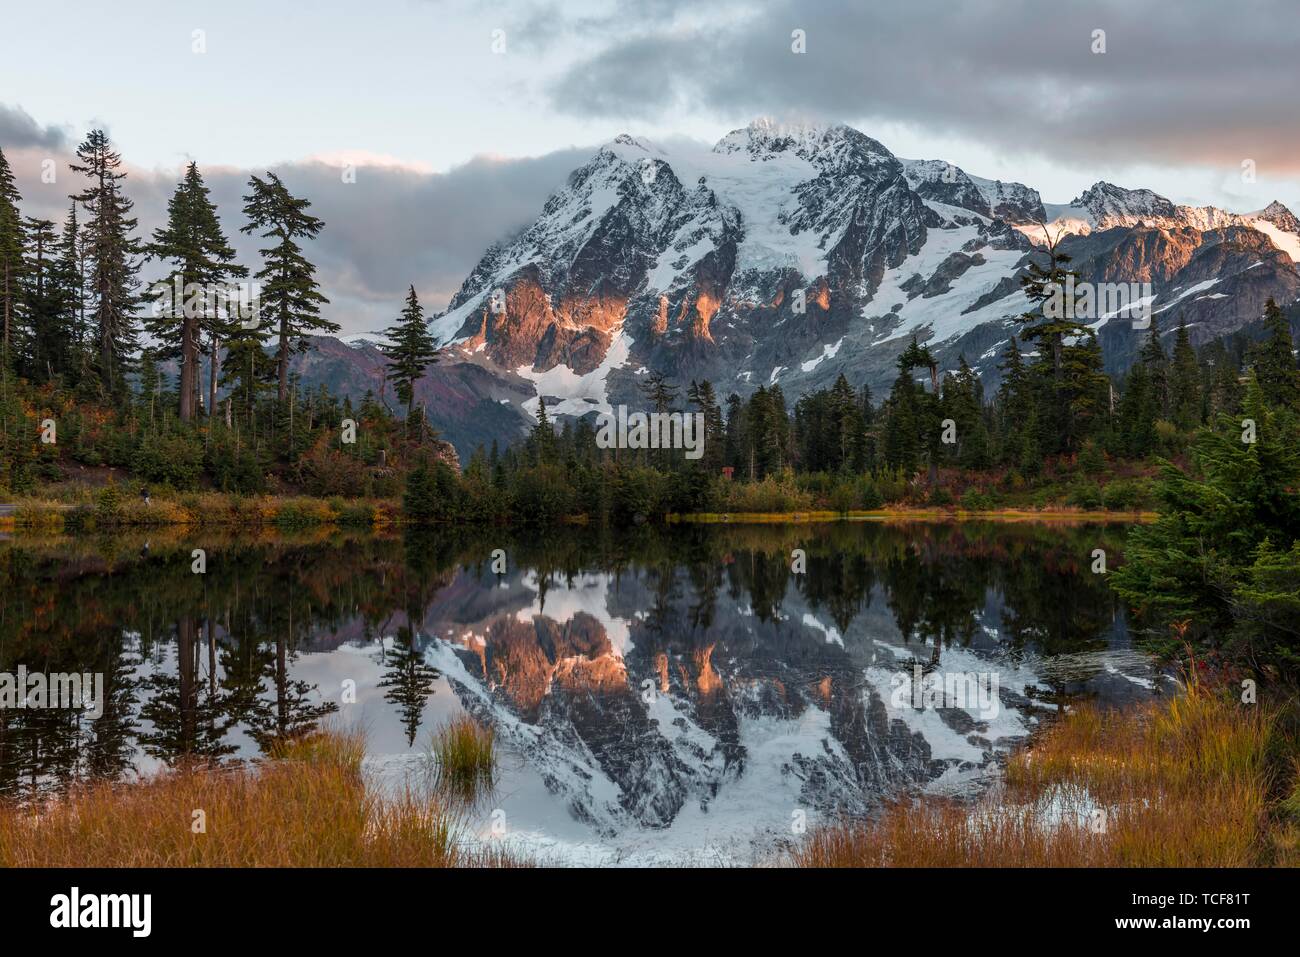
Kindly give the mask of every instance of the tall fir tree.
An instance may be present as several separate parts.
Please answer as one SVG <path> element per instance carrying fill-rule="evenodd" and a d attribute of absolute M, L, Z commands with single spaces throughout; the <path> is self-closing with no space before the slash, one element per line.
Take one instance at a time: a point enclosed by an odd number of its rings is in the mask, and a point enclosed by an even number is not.
<path fill-rule="evenodd" d="M 1170 403 L 1172 420 L 1180 429 L 1191 430 L 1200 424 L 1202 405 L 1200 382 L 1201 375 L 1195 351 L 1192 346 L 1185 322 L 1180 322 L 1173 351 L 1170 372 Z"/>
<path fill-rule="evenodd" d="M 146 327 L 159 344 L 155 358 L 180 360 L 179 414 L 182 421 L 190 421 L 197 415 L 198 397 L 202 390 L 200 349 L 202 334 L 207 332 L 210 369 L 209 406 L 214 404 L 221 344 L 239 324 L 236 300 L 215 295 L 218 290 L 225 291 L 234 279 L 248 275 L 246 269 L 236 263 L 236 254 L 223 232 L 216 210 L 196 163 L 191 161 L 169 201 L 167 223 L 154 232 L 149 255 L 170 265 L 166 289 L 159 292 Z"/>
<path fill-rule="evenodd" d="M 411 425 L 416 382 L 423 376 L 430 365 L 436 362 L 439 354 L 436 342 L 430 331 L 415 290 L 411 284 L 399 321 L 383 333 L 389 342 L 383 350 L 387 361 L 386 377 L 393 383 L 398 400 L 405 406 L 407 426 Z"/>
<path fill-rule="evenodd" d="M 137 347 L 138 329 L 137 310 L 141 302 L 138 275 L 143 248 L 134 234 L 138 222 L 131 214 L 133 203 L 122 191 L 122 180 L 128 175 L 121 170 L 121 156 L 112 148 L 106 133 L 93 129 L 77 150 L 78 163 L 71 164 L 71 170 L 85 175 L 90 181 L 86 189 L 72 197 L 85 207 L 89 215 L 85 225 L 87 258 L 89 262 L 88 293 L 95 338 L 93 369 L 102 392 L 119 397 L 126 393 L 126 375 L 132 365 Z"/>
<path fill-rule="evenodd" d="M 1017 318 L 1023 324 L 1020 339 L 1037 345 L 1040 355 L 1033 371 L 1044 387 L 1039 392 L 1036 410 L 1041 452 L 1066 452 L 1078 447 L 1095 414 L 1100 355 L 1092 331 L 1082 315 L 1081 297 L 1076 293 L 1078 274 L 1067 267 L 1072 258 L 1060 250 L 1057 240 L 1044 226 L 1045 244 L 1032 258 L 1020 283 L 1031 308 Z M 1090 421 L 1075 422 L 1076 412 Z M 1040 262 L 1038 256 L 1045 256 L 1045 262 Z"/>
<path fill-rule="evenodd" d="M 1252 352 L 1254 371 L 1264 395 L 1269 402 L 1275 405 L 1300 408 L 1300 375 L 1297 371 L 1294 348 L 1289 319 L 1271 297 L 1265 305 L 1264 324 L 1267 336 Z"/>
<path fill-rule="evenodd" d="M 24 269 L 23 312 L 26 329 L 21 351 L 25 361 L 25 373 L 37 381 L 49 381 L 66 368 L 73 331 L 71 321 L 71 291 L 61 270 L 58 250 L 59 242 L 54 223 L 48 220 L 31 218 L 26 221 L 28 252 Z"/>
<path fill-rule="evenodd" d="M 315 238 L 324 226 L 323 222 L 306 211 L 311 205 L 308 200 L 293 196 L 276 174 L 268 172 L 266 178 L 250 177 L 250 193 L 244 197 L 244 212 L 249 221 L 240 231 L 272 240 L 272 244 L 259 250 L 263 258 L 263 268 L 255 274 L 261 285 L 260 296 L 261 318 L 277 341 L 275 356 L 278 401 L 284 404 L 288 395 L 289 364 L 293 353 L 306 350 L 308 334 L 319 332 L 338 332 L 339 325 L 320 316 L 320 307 L 330 301 L 319 291 L 319 285 L 314 277 L 315 267 L 304 255 L 298 240 Z"/>
<path fill-rule="evenodd" d="M 21 198 L 8 160 L 0 148 L 0 316 L 3 324 L 0 336 L 0 363 L 6 376 L 13 360 L 13 348 L 19 307 L 24 248 L 23 222 L 19 207 Z"/>
<path fill-rule="evenodd" d="M 1161 342 L 1157 319 L 1152 315 L 1148 336 L 1137 358 L 1146 366 L 1151 387 L 1151 393 L 1157 419 L 1168 419 L 1170 406 L 1168 357 Z"/>
<path fill-rule="evenodd" d="M 706 379 L 698 382 L 692 381 L 688 390 L 688 399 L 699 411 L 703 418 L 703 453 L 700 460 L 702 468 L 710 472 L 716 472 L 723 464 L 725 453 L 725 432 L 722 411 L 717 401 L 712 383 Z"/>

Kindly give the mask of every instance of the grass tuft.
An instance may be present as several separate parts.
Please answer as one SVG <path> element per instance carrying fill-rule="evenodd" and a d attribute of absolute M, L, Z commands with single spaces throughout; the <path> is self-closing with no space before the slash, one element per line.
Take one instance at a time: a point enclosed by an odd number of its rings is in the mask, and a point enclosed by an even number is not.
<path fill-rule="evenodd" d="M 495 738 L 493 729 L 482 725 L 466 714 L 450 720 L 434 732 L 432 748 L 437 786 L 451 796 L 465 800 L 472 800 L 483 790 L 490 789 L 494 782 L 496 765 Z"/>

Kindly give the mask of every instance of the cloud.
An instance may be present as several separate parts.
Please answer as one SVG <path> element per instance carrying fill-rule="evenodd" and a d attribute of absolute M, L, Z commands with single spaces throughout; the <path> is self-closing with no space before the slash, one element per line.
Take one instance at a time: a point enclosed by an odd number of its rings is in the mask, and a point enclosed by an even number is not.
<path fill-rule="evenodd" d="M 61 128 L 52 126 L 41 127 L 31 116 L 19 107 L 8 107 L 0 102 L 0 148 L 6 151 L 31 148 L 57 150 L 64 149 L 68 139 L 66 131 Z"/>
<path fill-rule="evenodd" d="M 1044 6 L 1031 0 L 973 0 L 959 4 L 944 0 L 869 3 L 841 0 L 802 4 L 787 0 L 755 0 L 750 15 L 717 23 L 686 25 L 661 1 L 655 18 L 625 21 L 598 46 L 552 79 L 548 90 L 553 109 L 581 116 L 659 121 L 685 110 L 734 122 L 762 114 L 846 119 L 870 128 L 869 120 L 908 123 L 938 135 L 957 135 L 986 145 L 1073 163 L 1131 157 L 1133 163 L 1238 166 L 1245 158 L 1276 171 L 1300 171 L 1300 73 L 1294 68 L 1300 43 L 1300 20 L 1285 0 L 1262 0 L 1240 8 L 1206 0 L 1134 4 L 1125 0 Z M 792 53 L 792 30 L 806 34 L 806 54 Z M 1093 53 L 1096 30 L 1105 31 L 1105 53 Z"/>
<path fill-rule="evenodd" d="M 312 201 L 311 212 L 326 223 L 318 238 L 306 244 L 324 292 L 332 301 L 325 315 L 343 326 L 344 334 L 370 332 L 390 326 L 400 310 L 408 286 L 413 283 L 430 313 L 443 309 L 490 244 L 508 237 L 535 220 L 549 195 L 563 185 L 569 173 L 592 157 L 595 148 L 567 148 L 531 158 L 478 157 L 444 172 L 431 172 L 426 165 L 383 155 L 350 152 L 273 166 L 291 191 Z M 79 177 L 67 168 L 73 152 L 70 138 L 51 140 L 5 140 L 3 145 L 21 193 L 23 214 L 63 222 L 70 204 L 69 195 L 83 187 Z M 200 167 L 227 234 L 245 264 L 256 270 L 261 237 L 241 234 L 243 201 L 250 173 L 263 174 L 265 170 Z M 181 171 L 133 167 L 125 156 L 125 192 L 134 201 L 140 238 L 146 240 L 161 223 Z M 39 129 L 23 111 L 0 106 L 0 121 L 9 116 L 25 117 L 24 129 Z M 42 162 L 55 158 L 56 182 L 42 181 Z M 144 279 L 153 279 L 158 267 L 146 267 Z M 343 176 L 349 164 L 356 175 Z"/>

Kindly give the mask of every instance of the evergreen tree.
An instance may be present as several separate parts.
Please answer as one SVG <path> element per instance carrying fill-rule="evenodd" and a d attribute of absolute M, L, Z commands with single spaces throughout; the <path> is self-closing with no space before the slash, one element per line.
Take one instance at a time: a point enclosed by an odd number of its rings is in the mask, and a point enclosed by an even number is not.
<path fill-rule="evenodd" d="M 1169 381 L 1168 358 L 1161 343 L 1156 319 L 1153 315 L 1150 320 L 1150 329 L 1147 339 L 1139 353 L 1138 359 L 1146 367 L 1150 384 L 1152 400 L 1155 410 L 1156 418 L 1165 419 L 1169 417 Z"/>
<path fill-rule="evenodd" d="M 1284 664 L 1293 670 L 1300 661 L 1300 604 L 1295 599 L 1300 568 L 1300 495 L 1300 431 L 1294 411 L 1284 407 L 1270 408 L 1260 382 L 1250 375 L 1243 412 L 1255 422 L 1254 442 L 1243 441 L 1240 421 L 1224 414 L 1213 429 L 1201 430 L 1191 452 L 1196 471 L 1187 474 L 1168 462 L 1162 464 L 1160 517 L 1153 524 L 1136 526 L 1130 533 L 1125 565 L 1114 573 L 1111 584 L 1138 609 L 1140 621 L 1159 639 L 1167 637 L 1169 626 L 1179 622 L 1186 639 L 1199 647 L 1235 648 L 1245 660 L 1258 665 Z"/>
<path fill-rule="evenodd" d="M 9 163 L 2 150 L 0 150 L 0 312 L 3 322 L 3 334 L 0 340 L 0 366 L 7 376 L 13 357 L 13 342 L 17 320 L 24 251 L 23 223 L 19 208 L 20 196 Z"/>
<path fill-rule="evenodd" d="M 1021 286 L 1032 307 L 1018 317 L 1023 326 L 1020 339 L 1037 344 L 1040 353 L 1035 372 L 1042 383 L 1035 409 L 1041 452 L 1075 450 L 1096 420 L 1100 377 L 1100 351 L 1095 342 L 1095 335 L 1081 315 L 1075 288 L 1079 276 L 1067 267 L 1072 258 L 1059 250 L 1056 238 L 1046 231 L 1045 264 L 1032 256 Z"/>
<path fill-rule="evenodd" d="M 1032 307 L 1018 318 L 1025 325 L 1020 339 L 1038 344 L 1041 351 L 1046 350 L 1045 361 L 1049 362 L 1054 380 L 1061 381 L 1065 375 L 1063 348 L 1067 340 L 1084 334 L 1089 326 L 1076 318 L 1076 300 L 1068 290 L 1079 275 L 1066 267 L 1072 258 L 1059 250 L 1056 238 L 1045 230 L 1046 242 L 1042 252 L 1046 253 L 1046 264 L 1041 264 L 1037 256 L 1031 256 L 1026 275 L 1021 280 L 1022 289 Z"/>
<path fill-rule="evenodd" d="M 40 219 L 27 219 L 28 254 L 24 267 L 23 309 L 27 332 L 21 350 L 26 358 L 27 374 L 34 379 L 45 381 L 52 379 L 66 367 L 73 331 L 70 320 L 71 292 L 62 273 L 58 256 L 58 239 L 51 221 Z"/>
<path fill-rule="evenodd" d="M 1264 315 L 1264 322 L 1267 338 L 1253 350 L 1253 364 L 1256 377 L 1267 399 L 1274 404 L 1300 408 L 1300 375 L 1297 371 L 1290 323 L 1281 309 L 1271 297 L 1267 302 Z"/>
<path fill-rule="evenodd" d="M 1030 376 L 1023 362 L 1017 341 L 1013 334 L 1001 356 L 1000 369 L 1003 375 L 998 394 L 998 406 L 1000 414 L 1001 461 L 1016 468 L 1032 470 L 1037 467 L 1039 457 L 1035 415 L 1036 401 Z"/>
<path fill-rule="evenodd" d="M 387 378 L 393 383 L 398 400 L 405 405 L 408 429 L 411 423 L 415 386 L 427 369 L 438 357 L 437 345 L 427 326 L 422 307 L 412 284 L 399 322 L 385 331 L 389 344 L 383 351 L 388 361 Z"/>
<path fill-rule="evenodd" d="M 288 371 L 292 352 L 306 350 L 307 335 L 313 332 L 337 332 L 340 326 L 320 317 L 320 306 L 330 301 L 318 291 L 314 266 L 304 255 L 298 240 L 316 237 L 324 225 L 322 221 L 306 212 L 311 202 L 293 196 L 276 175 L 268 172 L 265 180 L 252 175 L 249 182 L 251 191 L 245 198 L 244 212 L 250 221 L 240 231 L 247 233 L 257 232 L 274 243 L 259 250 L 263 258 L 263 267 L 255 276 L 261 283 L 261 319 L 278 339 L 275 357 L 278 385 L 278 400 L 282 405 L 288 397 Z"/>
<path fill-rule="evenodd" d="M 67 346 L 67 364 L 61 371 L 79 380 L 89 363 L 88 345 L 92 338 L 86 315 L 84 251 L 85 240 L 77 220 L 77 203 L 72 201 L 60 236 L 56 271 L 67 311 L 66 326 L 69 330 L 70 340 Z"/>
<path fill-rule="evenodd" d="M 205 329 L 208 335 L 211 381 L 209 405 L 215 404 L 220 344 L 239 322 L 234 303 L 210 295 L 215 289 L 225 289 L 234 277 L 247 276 L 247 270 L 235 263 L 235 251 L 223 233 L 215 206 L 195 162 L 190 163 L 169 202 L 167 224 L 154 232 L 149 254 L 154 258 L 168 262 L 171 267 L 165 289 L 156 293 L 152 317 L 145 322 L 148 330 L 160 344 L 156 359 L 180 359 L 180 420 L 187 422 L 195 418 L 200 390 L 200 337 Z M 197 288 L 202 295 L 191 298 L 191 290 Z"/>
<path fill-rule="evenodd" d="M 546 409 L 544 397 L 539 396 L 538 403 L 537 420 L 530 437 L 535 462 L 539 464 L 550 464 L 555 461 L 557 450 L 557 438 Z"/>
<path fill-rule="evenodd" d="M 716 472 L 721 466 L 724 460 L 726 439 L 722 411 L 716 399 L 713 387 L 708 379 L 698 382 L 692 381 L 688 391 L 688 397 L 691 403 L 696 406 L 703 418 L 704 432 L 704 443 L 703 454 L 700 460 L 701 467 L 710 472 Z"/>
<path fill-rule="evenodd" d="M 1191 344 L 1185 322 L 1180 322 L 1174 348 L 1170 373 L 1170 400 L 1172 419 L 1180 429 L 1189 430 L 1200 424 L 1202 403 L 1200 392 L 1200 375 L 1195 352 Z"/>
<path fill-rule="evenodd" d="M 77 150 L 78 163 L 71 164 L 71 169 L 88 177 L 90 185 L 73 198 L 84 205 L 90 215 L 85 227 L 87 240 L 86 255 L 90 263 L 89 296 L 95 332 L 94 368 L 101 390 L 118 397 L 126 392 L 126 372 L 130 369 L 137 346 L 137 326 L 136 311 L 141 301 L 137 277 L 142 247 L 133 234 L 138 222 L 130 214 L 134 204 L 122 191 L 121 159 L 102 130 L 92 130 Z"/>

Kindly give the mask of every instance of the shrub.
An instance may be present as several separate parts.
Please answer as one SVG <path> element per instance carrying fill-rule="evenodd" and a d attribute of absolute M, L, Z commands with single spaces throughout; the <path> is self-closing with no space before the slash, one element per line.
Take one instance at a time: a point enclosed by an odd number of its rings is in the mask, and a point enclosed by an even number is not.
<path fill-rule="evenodd" d="M 179 489 L 193 488 L 202 472 L 203 464 L 203 446 L 196 438 L 180 435 L 160 437 L 150 434 L 142 440 L 132 459 L 133 470 L 144 479 Z"/>
<path fill-rule="evenodd" d="M 96 498 L 95 509 L 95 519 L 98 524 L 111 525 L 119 522 L 123 513 L 123 498 L 120 488 L 112 480 L 101 489 Z"/>
<path fill-rule="evenodd" d="M 858 483 L 860 507 L 865 510 L 876 510 L 881 508 L 885 502 L 875 483 L 871 478 L 863 476 Z"/>
<path fill-rule="evenodd" d="M 1145 489 L 1140 482 L 1132 480 L 1115 480 L 1106 485 L 1102 492 L 1103 505 L 1106 509 L 1126 511 L 1140 507 L 1145 498 Z"/>
<path fill-rule="evenodd" d="M 1101 490 L 1097 484 L 1082 479 L 1072 487 L 1067 497 L 1068 504 L 1087 510 L 1095 510 L 1102 508 L 1103 500 Z"/>
<path fill-rule="evenodd" d="M 852 482 L 844 479 L 835 484 L 828 497 L 828 504 L 832 510 L 841 513 L 846 513 L 853 509 L 858 499 L 857 490 Z"/>
<path fill-rule="evenodd" d="M 946 487 L 939 486 L 932 488 L 928 497 L 928 503 L 933 506 L 940 507 L 947 507 L 952 505 L 954 501 L 952 494 Z"/>

